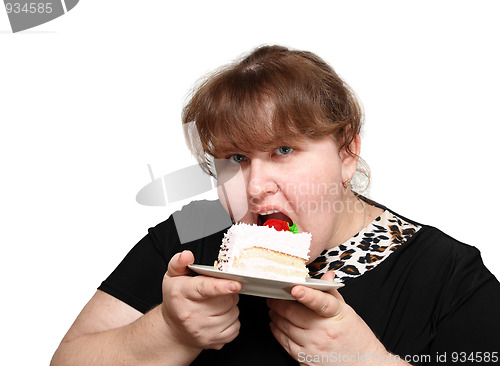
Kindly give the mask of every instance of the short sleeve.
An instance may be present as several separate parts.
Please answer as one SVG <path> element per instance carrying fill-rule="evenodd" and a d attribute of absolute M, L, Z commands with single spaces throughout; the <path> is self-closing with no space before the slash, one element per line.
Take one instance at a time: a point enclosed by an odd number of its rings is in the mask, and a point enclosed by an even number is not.
<path fill-rule="evenodd" d="M 167 269 L 169 260 L 178 251 L 179 243 L 172 216 L 169 219 L 148 230 L 148 234 L 144 237 L 134 246 L 117 267 L 98 288 L 124 302 L 141 312 L 144 313 L 162 302 L 162 293 L 161 289 L 163 277 Z"/>
<path fill-rule="evenodd" d="M 221 241 L 224 234 L 231 222 L 219 201 L 194 201 L 185 206 L 181 210 L 174 213 L 165 221 L 148 230 L 148 234 L 135 245 L 116 268 L 98 288 L 103 291 L 124 302 L 143 313 L 148 311 L 162 302 L 162 282 L 170 260 L 175 254 L 184 250 L 189 250 L 194 254 L 196 264 L 212 265 L 217 257 Z"/>

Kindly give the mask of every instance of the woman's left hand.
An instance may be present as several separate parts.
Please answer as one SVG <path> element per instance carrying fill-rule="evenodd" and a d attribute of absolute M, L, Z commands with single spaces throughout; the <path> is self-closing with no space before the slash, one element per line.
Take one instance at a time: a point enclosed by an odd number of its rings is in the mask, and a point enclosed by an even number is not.
<path fill-rule="evenodd" d="M 295 286 L 290 294 L 298 301 L 268 299 L 268 305 L 270 309 L 271 330 L 277 340 L 293 358 L 303 365 L 323 365 L 335 363 L 346 364 L 378 364 L 382 360 L 389 361 L 390 354 L 380 342 L 368 326 L 344 300 L 338 291 L 323 292 L 302 286 Z M 331 271 L 322 276 L 323 280 L 332 281 L 335 274 Z"/>

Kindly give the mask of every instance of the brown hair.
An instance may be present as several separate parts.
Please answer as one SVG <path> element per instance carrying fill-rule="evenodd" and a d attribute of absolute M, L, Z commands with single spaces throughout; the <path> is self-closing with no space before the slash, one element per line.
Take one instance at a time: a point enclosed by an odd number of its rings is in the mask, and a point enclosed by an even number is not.
<path fill-rule="evenodd" d="M 193 122 L 190 127 L 195 127 L 195 133 L 187 136 L 188 145 L 199 161 L 204 170 L 212 174 L 211 157 L 219 157 L 220 151 L 231 147 L 243 152 L 250 151 L 256 147 L 263 152 L 280 146 L 293 145 L 293 141 L 305 137 L 315 139 L 331 135 L 339 145 L 350 153 L 349 146 L 356 135 L 360 133 L 363 117 L 362 109 L 355 96 L 349 87 L 326 62 L 314 54 L 306 51 L 293 50 L 279 46 L 264 46 L 256 49 L 244 58 L 217 71 L 202 81 L 194 91 L 183 111 L 182 122 L 186 124 Z"/>

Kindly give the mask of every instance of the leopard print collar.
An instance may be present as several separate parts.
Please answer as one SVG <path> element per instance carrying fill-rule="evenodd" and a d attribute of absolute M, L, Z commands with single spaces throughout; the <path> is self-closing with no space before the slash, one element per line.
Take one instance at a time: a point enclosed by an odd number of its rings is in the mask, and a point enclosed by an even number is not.
<path fill-rule="evenodd" d="M 336 280 L 345 283 L 350 279 L 360 276 L 376 267 L 398 249 L 413 235 L 421 228 L 421 226 L 408 222 L 386 209 L 383 213 L 353 237 L 337 247 L 325 250 L 312 263 L 308 265 L 309 273 L 312 278 L 319 278 L 325 273 L 330 270 L 335 270 Z"/>

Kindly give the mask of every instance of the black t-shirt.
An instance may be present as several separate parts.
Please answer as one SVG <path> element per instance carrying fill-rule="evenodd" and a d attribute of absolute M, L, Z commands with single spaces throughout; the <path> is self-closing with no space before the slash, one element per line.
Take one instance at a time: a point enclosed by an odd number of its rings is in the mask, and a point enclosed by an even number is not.
<path fill-rule="evenodd" d="M 345 300 L 366 322 L 388 350 L 413 364 L 487 365 L 500 364 L 500 285 L 496 278 L 486 269 L 476 248 L 459 242 L 433 227 L 422 225 L 420 229 L 402 246 L 374 269 L 348 281 L 339 291 Z M 170 259 L 175 253 L 185 250 L 192 250 L 197 264 L 212 265 L 217 256 L 225 229 L 203 238 L 182 244 L 177 233 L 173 216 L 150 230 L 147 234 L 129 253 L 99 288 L 144 313 L 162 302 L 162 281 Z M 192 364 L 197 365 L 297 365 L 274 338 L 269 328 L 268 309 L 264 298 L 241 295 L 239 303 L 241 328 L 238 337 L 219 351 L 204 350 Z M 183 208 L 183 212 L 191 221 L 193 225 L 201 224 L 204 216 L 222 208 L 217 200 L 214 204 L 199 206 L 195 202 Z M 341 355 L 332 354 L 330 360 Z"/>

